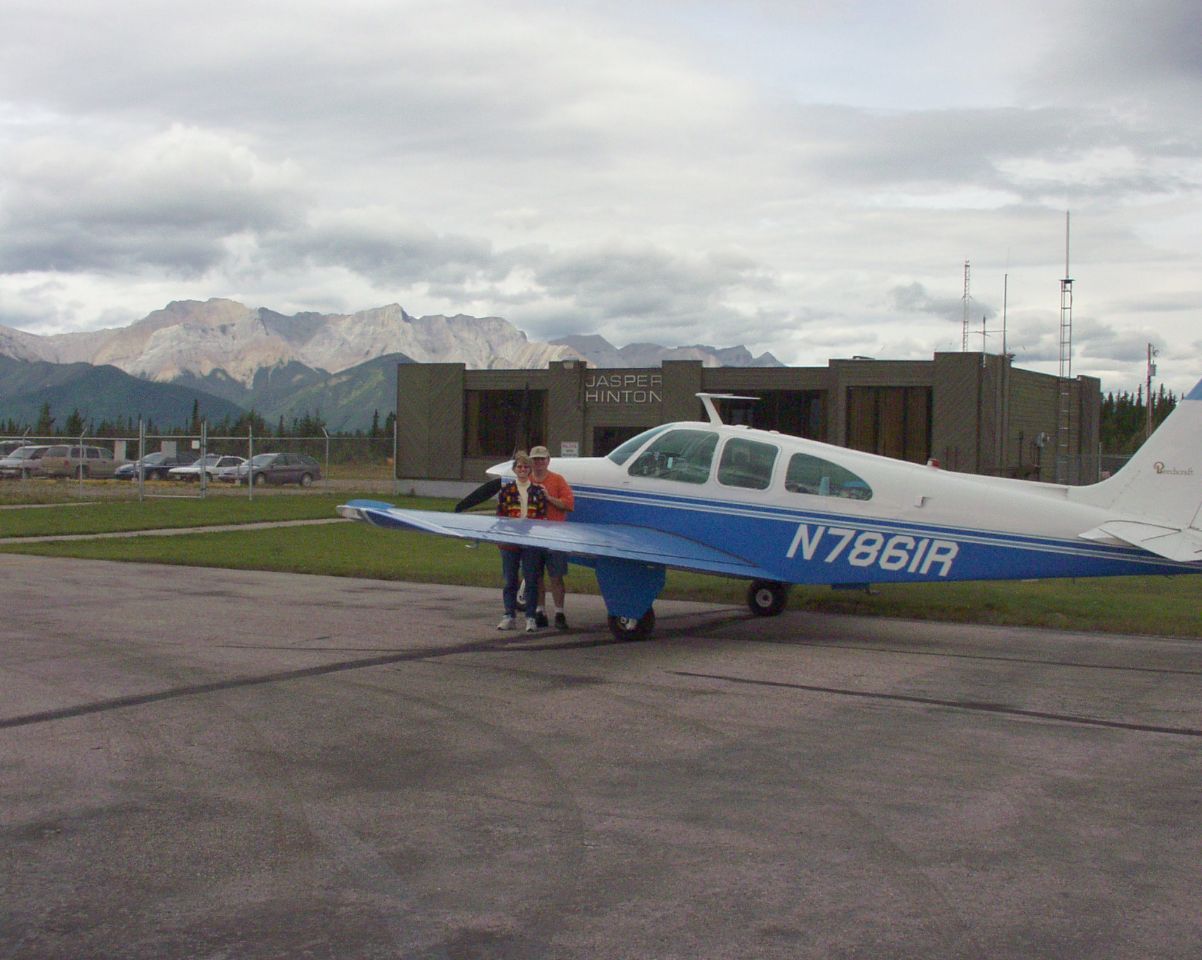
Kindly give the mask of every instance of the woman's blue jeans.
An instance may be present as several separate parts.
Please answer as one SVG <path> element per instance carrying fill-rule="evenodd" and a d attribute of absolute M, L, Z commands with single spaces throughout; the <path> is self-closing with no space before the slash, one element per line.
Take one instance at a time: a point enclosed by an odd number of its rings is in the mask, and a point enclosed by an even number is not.
<path fill-rule="evenodd" d="M 524 578 L 527 585 L 527 596 L 537 596 L 536 587 L 540 571 L 540 548 L 526 547 L 516 550 L 501 548 L 501 552 L 503 580 L 503 603 L 506 616 L 516 616 L 517 596 L 520 581 Z M 527 616 L 533 616 L 533 609 L 527 607 Z"/>

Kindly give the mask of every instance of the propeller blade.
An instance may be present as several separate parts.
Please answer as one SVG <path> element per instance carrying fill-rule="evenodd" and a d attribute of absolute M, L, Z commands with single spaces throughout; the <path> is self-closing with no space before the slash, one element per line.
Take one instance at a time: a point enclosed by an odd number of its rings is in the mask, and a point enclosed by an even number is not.
<path fill-rule="evenodd" d="M 459 513 L 467 510 L 494 497 L 501 488 L 502 482 L 501 478 L 491 478 L 456 504 L 454 512 Z"/>

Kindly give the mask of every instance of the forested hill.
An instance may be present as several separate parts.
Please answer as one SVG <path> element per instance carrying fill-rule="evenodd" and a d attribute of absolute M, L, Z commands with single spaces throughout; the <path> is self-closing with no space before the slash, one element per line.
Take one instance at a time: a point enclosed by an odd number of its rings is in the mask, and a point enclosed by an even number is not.
<path fill-rule="evenodd" d="M 1103 397 L 1100 420 L 1100 442 L 1102 454 L 1131 454 L 1147 439 L 1147 408 L 1141 387 L 1134 395 L 1127 392 L 1107 394 Z M 1176 407 L 1179 398 L 1162 386 L 1152 396 L 1152 424 L 1154 430 Z"/>

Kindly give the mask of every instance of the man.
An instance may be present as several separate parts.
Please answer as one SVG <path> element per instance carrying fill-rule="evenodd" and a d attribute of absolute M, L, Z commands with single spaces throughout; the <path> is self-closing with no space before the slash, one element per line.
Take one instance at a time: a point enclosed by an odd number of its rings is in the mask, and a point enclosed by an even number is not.
<path fill-rule="evenodd" d="M 546 507 L 546 520 L 564 521 L 574 508 L 574 496 L 569 484 L 564 477 L 549 470 L 550 456 L 547 447 L 539 445 L 531 449 L 530 456 L 533 467 L 530 480 L 544 489 Z M 545 578 L 536 591 L 539 603 L 536 618 L 540 626 L 548 625 L 545 609 L 545 592 L 549 586 L 554 606 L 554 624 L 557 629 L 566 630 L 568 626 L 564 612 L 565 592 L 564 576 L 567 570 L 567 555 L 561 551 L 547 550 L 545 560 Z"/>

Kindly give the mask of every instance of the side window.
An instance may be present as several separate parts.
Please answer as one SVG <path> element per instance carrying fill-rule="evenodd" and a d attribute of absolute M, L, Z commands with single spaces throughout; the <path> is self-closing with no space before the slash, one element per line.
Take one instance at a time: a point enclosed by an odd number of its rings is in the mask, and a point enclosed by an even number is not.
<path fill-rule="evenodd" d="M 719 483 L 730 486 L 761 490 L 768 488 L 774 466 L 779 450 L 775 445 L 741 438 L 733 438 L 726 443 L 720 461 L 718 475 Z"/>
<path fill-rule="evenodd" d="M 719 436 L 714 432 L 691 429 L 676 429 L 668 432 L 659 437 L 633 462 L 628 471 L 631 476 L 650 477 L 697 484 L 706 483 Z"/>
<path fill-rule="evenodd" d="M 829 461 L 803 453 L 793 454 L 789 462 L 785 482 L 786 489 L 795 493 L 863 500 L 870 500 L 873 494 L 869 485 L 858 476 L 845 468 Z"/>

